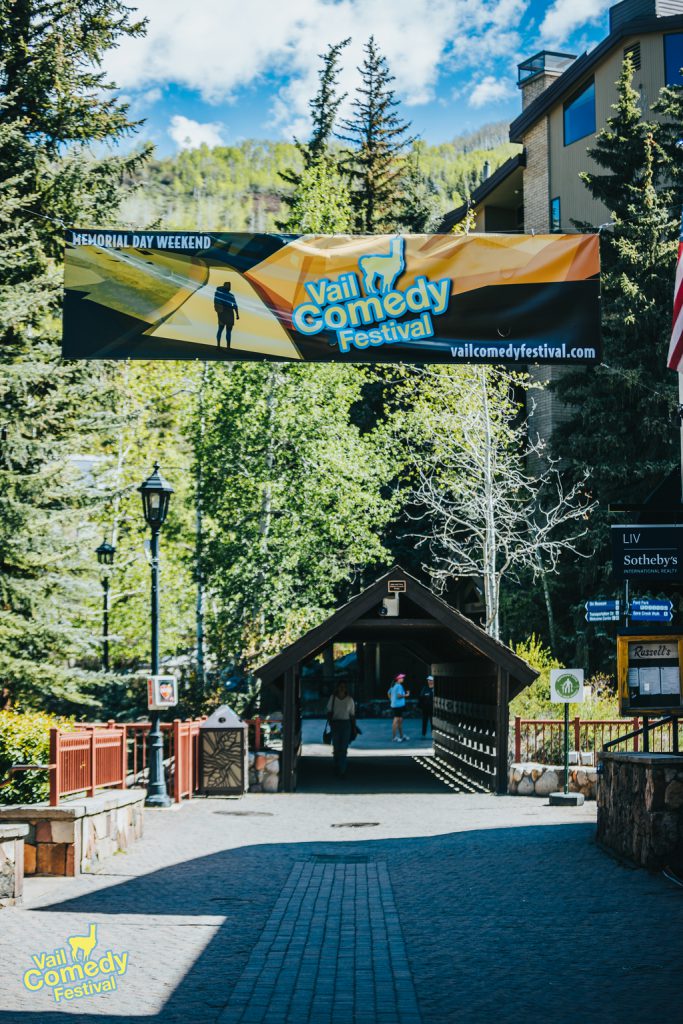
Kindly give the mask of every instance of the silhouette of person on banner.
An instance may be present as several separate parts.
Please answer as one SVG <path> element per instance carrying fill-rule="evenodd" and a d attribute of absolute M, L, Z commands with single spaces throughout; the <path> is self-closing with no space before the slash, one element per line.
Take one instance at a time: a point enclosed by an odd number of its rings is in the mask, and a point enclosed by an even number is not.
<path fill-rule="evenodd" d="M 214 296 L 214 309 L 218 319 L 217 342 L 219 348 L 224 328 L 226 336 L 226 348 L 230 348 L 232 330 L 236 319 L 239 320 L 239 313 L 236 299 L 234 294 L 231 290 L 231 282 L 227 281 L 216 288 Z"/>

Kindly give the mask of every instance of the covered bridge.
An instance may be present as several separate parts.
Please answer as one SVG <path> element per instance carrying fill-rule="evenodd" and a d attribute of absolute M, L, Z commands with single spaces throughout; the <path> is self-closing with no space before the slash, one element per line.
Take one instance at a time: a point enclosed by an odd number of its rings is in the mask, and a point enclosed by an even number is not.
<path fill-rule="evenodd" d="M 537 672 L 505 646 L 438 597 L 398 565 L 322 622 L 299 638 L 257 670 L 255 676 L 281 693 L 283 713 L 283 751 L 282 780 L 285 791 L 296 790 L 298 760 L 301 752 L 302 684 L 312 660 L 329 651 L 334 643 L 355 644 L 358 664 L 354 697 L 374 695 L 386 701 L 386 692 L 394 674 L 409 661 L 408 678 L 414 689 L 430 671 L 435 677 L 433 737 L 435 756 L 454 780 L 477 790 L 504 793 L 507 789 L 509 701 L 536 678 Z M 319 683 L 322 709 L 329 689 Z"/>

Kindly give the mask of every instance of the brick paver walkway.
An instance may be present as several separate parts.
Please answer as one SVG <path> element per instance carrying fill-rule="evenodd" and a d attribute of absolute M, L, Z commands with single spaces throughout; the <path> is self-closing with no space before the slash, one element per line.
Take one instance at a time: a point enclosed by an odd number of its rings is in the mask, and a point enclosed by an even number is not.
<path fill-rule="evenodd" d="M 219 1024 L 357 1024 L 421 1024 L 411 973 L 387 869 L 385 862 L 363 863 L 352 857 L 350 862 L 333 863 L 299 862 L 295 865 L 243 973 L 232 992 L 227 1009 L 219 1018 Z"/>
<path fill-rule="evenodd" d="M 300 1024 L 582 1024 L 655 1024 L 680 1021 L 683 991 L 680 955 L 683 928 L 683 890 L 657 875 L 622 867 L 594 845 L 594 807 L 549 808 L 543 800 L 436 792 L 429 778 L 404 792 L 382 792 L 382 778 L 354 780 L 353 772 L 370 770 L 352 765 L 347 792 L 250 795 L 241 800 L 196 800 L 177 810 L 147 814 L 145 839 L 107 863 L 102 873 L 77 879 L 36 879 L 28 881 L 25 907 L 0 910 L 0 1024 L 55 1024 L 71 1017 L 81 1024 L 282 1024 L 290 1020 Z M 127 951 L 130 963 L 115 992 L 57 1006 L 48 991 L 28 992 L 21 982 L 33 954 L 61 947 L 69 935 L 87 934 L 90 923 L 97 924 L 98 951 Z"/>

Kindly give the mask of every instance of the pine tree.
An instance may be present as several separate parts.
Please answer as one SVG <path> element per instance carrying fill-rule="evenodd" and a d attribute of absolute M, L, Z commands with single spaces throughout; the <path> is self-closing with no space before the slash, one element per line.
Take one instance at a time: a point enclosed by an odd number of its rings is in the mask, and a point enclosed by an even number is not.
<path fill-rule="evenodd" d="M 0 403 L 3 409 L 0 440 L 0 676 L 19 702 L 65 707 L 94 702 L 85 678 L 70 666 L 89 652 L 97 631 L 82 629 L 81 609 L 93 584 L 91 539 L 84 510 L 97 500 L 97 492 L 75 457 L 92 451 L 97 432 L 110 427 L 117 417 L 110 368 L 105 364 L 65 363 L 59 356 L 59 299 L 64 226 L 77 223 L 104 224 L 113 217 L 123 193 L 122 182 L 141 157 L 94 159 L 88 144 L 115 140 L 135 128 L 98 67 L 105 51 L 122 35 L 142 32 L 143 24 L 131 22 L 127 6 L 114 0 L 83 0 L 78 4 L 55 4 L 37 0 L 0 0 L 0 36 L 3 41 L 3 63 L 0 73 L 0 227 Z"/>
<path fill-rule="evenodd" d="M 389 69 L 386 59 L 380 52 L 372 35 L 365 46 L 365 58 L 358 69 L 362 80 L 352 106 L 353 112 L 350 118 L 343 120 L 338 137 L 353 148 L 343 165 L 351 180 L 351 197 L 355 212 L 357 230 L 369 233 L 391 231 L 402 221 L 402 177 L 404 170 L 403 154 L 416 139 L 408 134 L 410 123 L 403 121 L 397 112 L 399 103 L 390 84 L 395 80 Z"/>
<path fill-rule="evenodd" d="M 568 372 L 556 383 L 557 392 L 569 409 L 568 421 L 557 427 L 552 438 L 554 451 L 574 477 L 588 475 L 592 495 L 601 503 L 591 522 L 591 541 L 595 557 L 570 566 L 560 583 L 567 588 L 556 604 L 582 617 L 585 598 L 612 592 L 607 507 L 610 501 L 642 501 L 677 464 L 679 438 L 670 421 L 676 402 L 676 377 L 666 368 L 679 217 L 672 180 L 672 157 L 661 144 L 662 132 L 657 122 L 643 117 L 638 94 L 632 87 L 633 64 L 627 59 L 618 82 L 618 103 L 589 153 L 599 170 L 581 175 L 592 195 L 606 206 L 611 221 L 601 229 L 603 364 L 583 372 Z M 564 632 L 574 640 L 576 620 L 564 619 Z M 577 225 L 584 230 L 596 230 L 592 225 Z"/>
<path fill-rule="evenodd" d="M 657 101 L 653 106 L 653 110 L 660 119 L 659 142 L 667 157 L 670 177 L 676 188 L 676 200 L 679 206 L 683 203 L 683 135 L 681 129 L 683 122 L 683 86 L 679 85 L 665 86 L 661 91 Z"/>
<path fill-rule="evenodd" d="M 439 191 L 431 177 L 423 173 L 421 166 L 422 144 L 418 142 L 414 147 L 406 163 L 406 168 L 401 184 L 402 193 L 401 200 L 401 228 L 407 232 L 424 233 L 431 232 L 441 218 Z"/>
<path fill-rule="evenodd" d="M 303 160 L 303 171 L 291 169 L 280 172 L 280 177 L 294 188 L 293 196 L 282 196 L 291 211 L 287 220 L 277 225 L 283 230 L 295 230 L 291 225 L 299 214 L 293 212 L 295 204 L 301 205 L 299 194 L 302 188 L 306 191 L 311 189 L 311 179 L 322 178 L 333 171 L 332 164 L 337 162 L 331 157 L 330 150 L 339 109 L 347 94 L 338 94 L 338 80 L 340 72 L 340 61 L 342 52 L 351 41 L 349 37 L 336 44 L 331 44 L 325 53 L 319 54 L 322 65 L 318 73 L 319 83 L 318 91 L 309 102 L 312 126 L 311 136 L 306 144 L 295 139 L 295 144 Z M 305 174 L 316 166 L 320 169 L 311 176 Z M 336 183 L 323 181 L 324 185 Z M 329 163 L 329 167 L 321 166 Z"/>
<path fill-rule="evenodd" d="M 580 469 L 589 468 L 596 495 L 604 502 L 623 496 L 627 464 L 629 494 L 648 492 L 676 461 L 676 437 L 668 429 L 669 413 L 675 397 L 675 381 L 666 367 L 678 219 L 674 210 L 674 194 L 670 183 L 671 161 L 659 143 L 659 124 L 642 117 L 638 94 L 632 87 L 632 61 L 627 57 L 618 84 L 618 103 L 588 154 L 604 172 L 586 172 L 581 176 L 593 197 L 603 202 L 612 221 L 601 231 L 603 365 L 586 373 L 567 373 L 558 384 L 558 393 L 575 411 L 569 423 L 559 428 L 556 436 L 562 458 Z M 579 229 L 594 230 L 590 225 L 578 224 Z"/>

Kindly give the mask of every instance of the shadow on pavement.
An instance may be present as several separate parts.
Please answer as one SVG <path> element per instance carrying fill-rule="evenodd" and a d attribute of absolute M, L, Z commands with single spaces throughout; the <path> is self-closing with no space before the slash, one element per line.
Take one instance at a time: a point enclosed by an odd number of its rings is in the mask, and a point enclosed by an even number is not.
<path fill-rule="evenodd" d="M 341 779 L 335 774 L 331 753 L 326 756 L 303 756 L 299 762 L 297 778 L 297 793 L 324 793 L 337 794 L 344 793 L 367 794 L 397 793 L 414 794 L 440 794 L 452 792 L 450 788 L 417 763 L 412 756 L 355 756 L 348 760 L 347 774 Z"/>
<path fill-rule="evenodd" d="M 294 864 L 324 855 L 335 860 L 357 858 L 387 861 L 424 1024 L 521 1024 L 527 1020 L 567 1024 L 590 1020 L 628 1024 L 676 1019 L 683 997 L 683 977 L 675 954 L 683 927 L 683 897 L 659 877 L 623 869 L 594 845 L 592 823 L 480 829 L 414 839 L 253 845 L 196 858 L 37 910 L 74 914 L 73 932 L 86 927 L 90 915 L 220 915 L 225 920 L 157 1014 L 116 1016 L 113 1000 L 100 1013 L 80 1012 L 71 1004 L 68 1019 L 84 1024 L 105 1019 L 113 1023 L 196 1022 L 211 1024 L 217 1020 Z M 0 1024 L 46 1024 L 65 1019 L 65 1013 L 0 1011 Z M 149 949 L 149 958 L 164 954 L 161 937 L 159 948 Z M 26 911 L 28 928 L 33 911 Z"/>

